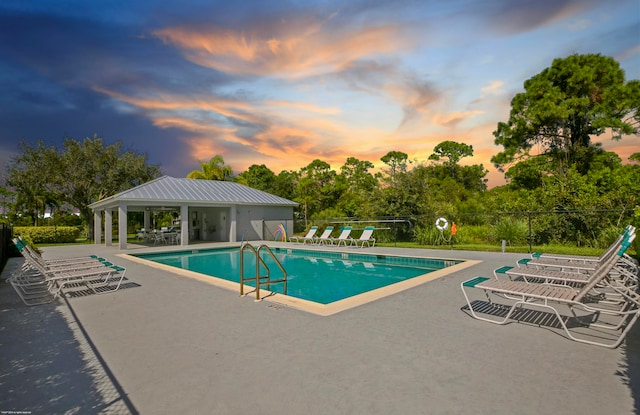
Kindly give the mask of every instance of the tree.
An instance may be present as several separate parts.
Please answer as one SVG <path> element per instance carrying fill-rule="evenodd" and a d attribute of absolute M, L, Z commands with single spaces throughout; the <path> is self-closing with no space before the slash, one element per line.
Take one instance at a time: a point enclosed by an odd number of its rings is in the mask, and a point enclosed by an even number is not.
<path fill-rule="evenodd" d="M 473 147 L 469 145 L 452 141 L 444 141 L 435 146 L 434 153 L 429 156 L 430 160 L 440 161 L 444 156 L 447 160 L 444 162 L 447 164 L 457 164 L 463 157 L 473 156 Z"/>
<path fill-rule="evenodd" d="M 525 189 L 532 190 L 542 186 L 544 181 L 544 177 L 549 169 L 549 162 L 547 156 L 542 155 L 540 156 L 533 157 L 515 164 L 505 172 L 505 176 L 509 181 L 511 187 L 515 189 Z"/>
<path fill-rule="evenodd" d="M 58 155 L 56 148 L 45 146 L 44 142 L 39 141 L 36 147 L 31 147 L 24 141 L 18 146 L 23 152 L 13 159 L 8 169 L 7 184 L 15 189 L 16 194 L 15 207 L 16 213 L 29 216 L 33 225 L 37 226 L 39 217 L 44 214 L 47 207 L 59 206 L 62 202 L 62 195 L 56 190 L 51 178 L 58 174 L 59 166 L 57 159 Z"/>
<path fill-rule="evenodd" d="M 445 141 L 438 144 L 434 149 L 434 153 L 429 156 L 429 160 L 442 161 L 442 165 L 436 165 L 430 166 L 431 176 L 440 180 L 448 178 L 454 179 L 458 183 L 463 185 L 465 189 L 473 191 L 482 191 L 486 190 L 486 177 L 487 172 L 482 165 L 461 166 L 457 163 L 463 158 L 473 156 L 473 147 L 464 143 L 460 143 L 453 141 Z"/>
<path fill-rule="evenodd" d="M 348 157 L 345 163 L 341 168 L 341 175 L 349 184 L 350 191 L 354 190 L 371 191 L 376 187 L 378 183 L 376 178 L 368 171 L 376 167 L 369 161 L 363 161 L 353 157 Z"/>
<path fill-rule="evenodd" d="M 294 200 L 302 204 L 305 221 L 315 213 L 317 213 L 330 206 L 334 205 L 339 196 L 335 194 L 335 185 L 336 172 L 332 170 L 329 164 L 321 160 L 315 159 L 308 165 L 300 170 L 300 176 L 297 184 L 296 191 L 297 196 Z"/>
<path fill-rule="evenodd" d="M 348 157 L 345 163 L 341 168 L 341 172 L 336 179 L 337 187 L 341 189 L 341 195 L 338 204 L 338 208 L 347 216 L 363 216 L 370 213 L 371 195 L 374 190 L 378 187 L 378 180 L 369 170 L 374 168 L 374 164 L 369 161 L 363 161 L 353 157 Z"/>
<path fill-rule="evenodd" d="M 524 82 L 525 92 L 518 94 L 512 99 L 510 117 L 507 122 L 500 122 L 494 132 L 495 144 L 503 146 L 504 150 L 493 157 L 492 162 L 499 168 L 521 157 L 526 157 L 534 145 L 540 146 L 542 154 L 551 155 L 559 170 L 580 162 L 581 150 L 590 146 L 590 136 L 600 135 L 608 129 L 612 131 L 614 140 L 624 135 L 638 134 L 638 105 L 640 101 L 640 89 L 638 80 L 625 82 L 625 74 L 614 59 L 597 54 L 576 55 L 554 60 L 551 66 Z"/>
<path fill-rule="evenodd" d="M 130 151 L 123 152 L 119 142 L 105 147 L 102 139 L 95 136 L 80 142 L 69 138 L 65 139 L 63 151 L 59 151 L 54 147 L 47 147 L 42 140 L 34 148 L 23 142 L 21 145 L 23 153 L 17 157 L 9 168 L 8 183 L 14 187 L 20 205 L 37 218 L 39 209 L 45 206 L 57 206 L 68 204 L 78 209 L 81 217 L 87 226 L 90 238 L 93 231 L 93 215 L 88 205 L 101 199 L 151 180 L 159 175 L 159 167 L 146 164 L 146 156 Z"/>
<path fill-rule="evenodd" d="M 388 176 L 385 180 L 388 183 L 392 183 L 396 180 L 396 175 L 406 173 L 407 169 L 408 160 L 408 156 L 406 153 L 398 151 L 389 151 L 385 156 L 381 157 L 381 161 L 383 161 L 389 168 L 385 171 Z"/>
<path fill-rule="evenodd" d="M 295 171 L 289 170 L 283 170 L 275 177 L 273 190 L 273 194 L 288 199 L 293 200 L 295 196 L 296 185 L 299 179 L 299 173 Z"/>
<path fill-rule="evenodd" d="M 275 173 L 268 168 L 264 164 L 260 165 L 253 164 L 249 167 L 247 171 L 241 173 L 236 177 L 236 181 L 247 186 L 267 192 L 274 193 L 276 177 Z"/>
<path fill-rule="evenodd" d="M 423 180 L 413 180 L 416 175 L 410 175 L 407 170 L 408 162 L 408 154 L 398 151 L 390 151 L 380 159 L 390 168 L 384 170 L 385 175 L 381 176 L 381 180 L 385 185 L 380 188 L 379 193 L 376 197 L 378 214 L 385 216 L 389 215 L 398 216 L 410 215 L 415 214 L 420 198 L 424 193 L 424 188 L 427 183 Z"/>
<path fill-rule="evenodd" d="M 8 213 L 11 211 L 14 204 L 15 197 L 15 193 L 6 187 L 2 185 L 0 185 L 0 223 L 8 222 Z M 4 181 L 0 175 L 0 184 L 2 184 Z"/>
<path fill-rule="evenodd" d="M 231 178 L 233 172 L 231 166 L 225 166 L 223 156 L 217 155 L 207 162 L 200 162 L 201 170 L 194 170 L 188 173 L 186 177 L 191 179 L 214 180 L 218 180 L 225 181 Z"/>
<path fill-rule="evenodd" d="M 105 146 L 103 140 L 96 135 L 92 138 L 86 138 L 81 142 L 68 138 L 64 141 L 64 149 L 59 155 L 58 174 L 52 175 L 51 181 L 63 197 L 63 201 L 78 209 L 81 217 L 88 227 L 89 239 L 93 234 L 93 214 L 88 205 L 102 199 L 149 181 L 159 176 L 161 170 L 156 166 L 147 164 L 146 155 L 137 153 L 131 150 L 123 151 L 120 142 Z"/>

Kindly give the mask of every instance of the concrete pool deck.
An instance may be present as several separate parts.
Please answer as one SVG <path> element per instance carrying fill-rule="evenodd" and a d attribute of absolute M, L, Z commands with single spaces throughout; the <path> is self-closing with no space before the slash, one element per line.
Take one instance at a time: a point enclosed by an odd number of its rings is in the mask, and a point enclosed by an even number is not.
<path fill-rule="evenodd" d="M 0 284 L 0 411 L 29 411 L 33 414 L 45 413 L 238 414 L 572 414 L 635 414 L 640 405 L 640 327 L 634 327 L 621 347 L 613 350 L 572 342 L 557 330 L 520 323 L 498 326 L 473 319 L 460 309 L 466 305 L 459 283 L 476 275 L 488 275 L 500 265 L 512 264 L 524 254 L 366 247 L 363 252 L 431 257 L 481 260 L 478 264 L 399 293 L 328 316 L 320 316 L 270 301 L 255 302 L 253 296 L 239 297 L 238 293 L 191 278 L 129 260 L 119 254 L 149 251 L 135 246 L 123 253 L 117 247 L 87 246 L 43 248 L 46 258 L 70 257 L 97 253 L 127 268 L 127 288 L 111 294 L 78 296 L 35 307 L 25 307 L 8 283 Z M 5 277 L 22 263 L 20 258 L 11 258 L 1 276 Z"/>

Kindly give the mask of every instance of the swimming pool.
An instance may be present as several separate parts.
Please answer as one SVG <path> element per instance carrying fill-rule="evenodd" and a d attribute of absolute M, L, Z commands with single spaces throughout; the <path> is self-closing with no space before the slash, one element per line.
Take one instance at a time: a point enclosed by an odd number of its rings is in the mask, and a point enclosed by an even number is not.
<path fill-rule="evenodd" d="M 356 304 L 364 301 L 363 296 L 374 299 L 420 284 L 448 273 L 448 269 L 457 269 L 471 265 L 467 260 L 440 259 L 371 254 L 272 247 L 272 251 L 287 271 L 287 295 L 277 297 L 288 297 L 287 303 L 297 305 L 308 303 L 318 304 L 321 308 L 335 304 L 348 302 Z M 229 248 L 194 250 L 184 250 L 172 252 L 140 254 L 133 255 L 142 260 L 194 273 L 208 275 L 213 281 L 219 278 L 238 284 L 240 279 L 240 248 Z M 245 278 L 255 274 L 255 254 L 245 251 Z M 282 275 L 271 258 L 267 256 L 262 256 L 272 272 L 272 279 L 280 279 Z M 273 293 L 283 293 L 283 284 L 271 284 L 269 290 Z M 397 287 L 390 291 L 387 287 Z M 254 286 L 253 282 L 246 284 Z M 373 296 L 368 293 L 378 293 Z"/>

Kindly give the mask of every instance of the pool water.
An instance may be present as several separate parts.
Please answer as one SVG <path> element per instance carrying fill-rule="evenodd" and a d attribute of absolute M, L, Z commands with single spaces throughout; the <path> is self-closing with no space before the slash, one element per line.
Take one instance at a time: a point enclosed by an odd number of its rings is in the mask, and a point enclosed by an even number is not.
<path fill-rule="evenodd" d="M 322 304 L 327 304 L 403 281 L 457 264 L 463 261 L 360 254 L 289 249 L 290 248 L 273 248 L 274 254 L 287 272 L 287 295 Z M 141 258 L 166 265 L 184 269 L 240 283 L 240 248 L 227 248 L 196 251 L 185 251 L 135 255 Z M 255 276 L 255 254 L 250 251 L 244 251 L 244 278 Z M 282 273 L 271 257 L 263 251 L 262 257 L 271 271 L 271 280 L 282 279 Z M 276 293 L 283 293 L 283 283 L 260 287 Z M 245 284 L 255 286 L 254 282 L 245 280 Z"/>

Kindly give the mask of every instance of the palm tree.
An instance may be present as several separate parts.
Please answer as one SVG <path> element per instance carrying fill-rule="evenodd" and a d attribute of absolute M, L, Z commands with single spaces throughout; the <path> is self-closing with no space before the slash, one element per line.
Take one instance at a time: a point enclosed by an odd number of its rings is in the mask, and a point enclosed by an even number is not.
<path fill-rule="evenodd" d="M 191 179 L 218 180 L 225 181 L 231 178 L 233 172 L 231 166 L 225 166 L 224 161 L 222 156 L 216 155 L 208 162 L 200 162 L 201 170 L 192 170 L 186 177 Z"/>

